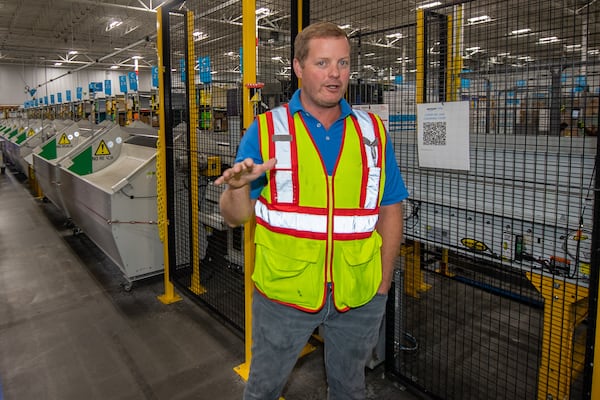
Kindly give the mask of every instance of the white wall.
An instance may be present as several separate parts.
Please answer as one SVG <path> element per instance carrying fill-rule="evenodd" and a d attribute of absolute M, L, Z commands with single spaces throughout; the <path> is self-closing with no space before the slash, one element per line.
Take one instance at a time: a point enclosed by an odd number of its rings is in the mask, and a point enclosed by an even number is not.
<path fill-rule="evenodd" d="M 86 69 L 63 76 L 69 70 L 65 69 L 23 66 L 0 65 L 0 105 L 23 105 L 24 101 L 32 100 L 31 96 L 25 93 L 25 86 L 37 89 L 36 98 L 42 98 L 54 94 L 57 102 L 57 93 L 62 92 L 62 102 L 66 102 L 66 90 L 71 90 L 72 101 L 76 101 L 76 87 L 83 87 L 84 98 L 87 98 L 89 82 L 102 82 L 111 79 L 112 95 L 120 95 L 119 76 L 126 75 L 131 70 L 123 69 L 108 71 Z M 138 79 L 138 91 L 151 91 L 151 71 L 147 69 L 140 69 Z M 103 93 L 97 97 L 104 97 Z"/>

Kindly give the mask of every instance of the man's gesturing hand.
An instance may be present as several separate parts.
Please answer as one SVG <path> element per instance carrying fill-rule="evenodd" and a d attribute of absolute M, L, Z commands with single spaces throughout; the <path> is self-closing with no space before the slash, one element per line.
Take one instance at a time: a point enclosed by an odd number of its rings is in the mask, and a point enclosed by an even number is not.
<path fill-rule="evenodd" d="M 240 162 L 235 164 L 230 168 L 224 171 L 222 175 L 214 181 L 214 185 L 228 184 L 231 189 L 237 189 L 247 185 L 259 177 L 265 172 L 275 167 L 276 163 L 276 159 L 274 158 L 270 159 L 262 164 L 256 164 L 251 158 L 247 158 Z"/>

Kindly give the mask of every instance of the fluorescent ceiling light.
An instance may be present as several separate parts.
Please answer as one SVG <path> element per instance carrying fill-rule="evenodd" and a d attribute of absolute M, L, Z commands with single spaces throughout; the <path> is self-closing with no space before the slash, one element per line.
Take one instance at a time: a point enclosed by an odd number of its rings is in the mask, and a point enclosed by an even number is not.
<path fill-rule="evenodd" d="M 600 54 L 600 50 L 598 49 L 591 49 L 590 51 L 589 49 L 587 53 L 591 55 L 598 55 Z"/>
<path fill-rule="evenodd" d="M 121 68 L 117 65 L 113 65 L 109 68 L 112 69 L 118 69 Z"/>
<path fill-rule="evenodd" d="M 511 35 L 521 35 L 532 32 L 530 28 L 522 28 L 524 29 L 513 30 L 511 33 Z"/>
<path fill-rule="evenodd" d="M 541 38 L 538 40 L 538 44 L 546 44 L 555 43 L 561 41 L 556 37 L 555 36 L 551 37 Z"/>
<path fill-rule="evenodd" d="M 434 2 L 423 4 L 417 7 L 417 9 L 426 9 L 438 6 L 442 4 L 441 2 L 437 1 L 435 2 Z"/>
<path fill-rule="evenodd" d="M 350 24 L 345 24 L 343 25 L 339 25 L 337 26 L 341 29 L 345 29 L 350 28 Z"/>
<path fill-rule="evenodd" d="M 256 15 L 265 15 L 265 16 L 270 14 L 271 12 L 270 8 L 262 7 L 257 9 L 256 10 Z"/>
<path fill-rule="evenodd" d="M 396 33 L 394 33 L 386 35 L 386 38 L 394 38 L 399 39 L 403 38 L 403 34 L 398 32 Z"/>
<path fill-rule="evenodd" d="M 375 53 L 371 52 L 372 53 L 367 53 L 363 55 L 366 57 L 371 57 L 375 55 Z"/>
<path fill-rule="evenodd" d="M 500 53 L 496 56 L 501 57 L 505 57 L 510 55 L 510 52 L 506 52 L 504 53 Z"/>
<path fill-rule="evenodd" d="M 61 62 L 56 62 L 55 61 L 54 66 L 61 66 L 64 64 Z"/>
<path fill-rule="evenodd" d="M 467 19 L 468 23 L 472 25 L 477 24 L 489 22 L 493 19 L 487 15 L 483 15 L 483 16 L 474 17 Z"/>
<path fill-rule="evenodd" d="M 477 51 L 481 50 L 481 47 L 477 46 L 472 47 L 464 49 L 467 51 Z"/>
<path fill-rule="evenodd" d="M 582 47 L 581 44 L 576 44 L 574 45 L 565 45 L 565 49 L 568 51 L 580 51 Z"/>
<path fill-rule="evenodd" d="M 119 20 L 114 20 L 107 25 L 106 30 L 107 31 L 109 31 L 121 25 L 123 22 Z"/>
<path fill-rule="evenodd" d="M 208 34 L 205 33 L 201 31 L 195 31 L 194 33 L 193 31 L 194 41 L 197 41 L 202 40 L 208 38 Z"/>
<path fill-rule="evenodd" d="M 78 54 L 78 51 L 74 50 L 72 50 L 68 52 L 69 55 L 73 55 Z"/>

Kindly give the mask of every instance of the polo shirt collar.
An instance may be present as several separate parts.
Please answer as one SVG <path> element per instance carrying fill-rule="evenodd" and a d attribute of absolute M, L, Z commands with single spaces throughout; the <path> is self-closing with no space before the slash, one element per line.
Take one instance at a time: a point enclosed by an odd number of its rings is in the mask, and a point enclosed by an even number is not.
<path fill-rule="evenodd" d="M 301 103 L 300 99 L 300 95 L 301 89 L 295 90 L 295 92 L 289 102 L 289 110 L 292 115 L 300 111 L 306 113 Z M 354 115 L 353 111 L 351 107 L 347 101 L 343 97 L 340 101 L 341 110 L 341 114 L 339 119 L 343 119 L 350 115 Z"/>

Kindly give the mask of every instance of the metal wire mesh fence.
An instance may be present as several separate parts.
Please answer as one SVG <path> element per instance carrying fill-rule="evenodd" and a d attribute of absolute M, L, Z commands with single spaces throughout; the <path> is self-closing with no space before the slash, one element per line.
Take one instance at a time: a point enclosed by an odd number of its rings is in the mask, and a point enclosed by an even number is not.
<path fill-rule="evenodd" d="M 170 45 L 168 57 L 170 62 L 166 76 L 170 77 L 171 87 L 170 92 L 173 133 L 171 145 L 172 161 L 167 167 L 171 172 L 170 230 L 169 239 L 171 276 L 174 283 L 191 297 L 209 307 L 236 328 L 243 331 L 244 323 L 243 274 L 243 233 L 241 229 L 229 229 L 219 215 L 218 201 L 222 188 L 212 184 L 224 168 L 232 164 L 241 134 L 240 122 L 241 106 L 240 91 L 241 3 L 187 1 L 170 6 L 172 11 L 169 23 L 164 29 L 166 40 Z"/>
<path fill-rule="evenodd" d="M 251 102 L 255 113 L 272 108 L 290 99 L 297 83 L 290 69 L 295 26 L 326 20 L 345 28 L 352 42 L 352 73 L 347 98 L 354 107 L 371 109 L 382 116 L 394 146 L 399 165 L 411 195 L 405 206 L 405 235 L 408 241 L 401 254 L 401 273 L 397 274 L 393 306 L 388 309 L 386 371 L 439 399 L 518 399 L 579 398 L 590 389 L 584 382 L 585 339 L 595 322 L 588 312 L 588 301 L 597 294 L 597 268 L 592 259 L 596 139 L 599 115 L 600 59 L 600 2 L 533 0 L 528 2 L 479 0 L 463 2 L 382 1 L 378 2 L 331 0 L 298 3 L 280 0 L 256 2 L 256 48 L 242 48 L 242 2 L 186 1 L 170 18 L 170 93 L 172 140 L 169 249 L 174 282 L 241 330 L 244 326 L 244 230 L 226 228 L 217 210 L 221 188 L 211 184 L 224 168 L 232 164 L 242 132 L 242 102 Z M 257 51 L 257 81 L 263 84 L 246 99 L 242 97 L 243 53 Z"/>

